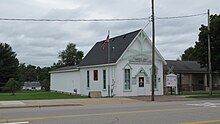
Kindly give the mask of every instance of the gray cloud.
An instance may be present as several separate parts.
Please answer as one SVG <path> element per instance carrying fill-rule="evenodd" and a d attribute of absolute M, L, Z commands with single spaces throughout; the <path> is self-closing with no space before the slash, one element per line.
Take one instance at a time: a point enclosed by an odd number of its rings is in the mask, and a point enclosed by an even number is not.
<path fill-rule="evenodd" d="M 73 42 L 77 45 L 77 49 L 82 50 L 86 54 L 97 41 L 104 40 L 107 34 L 107 30 L 111 30 L 111 37 L 142 28 L 149 22 L 145 21 L 134 21 L 112 22 L 24 22 L 4 21 L 0 21 L 0 41 L 3 42 L 9 43 L 17 54 L 20 62 L 22 63 L 33 64 L 39 66 L 48 66 L 57 61 L 58 52 L 64 49 L 69 42 Z M 63 19 L 81 19 L 104 18 L 122 18 L 145 17 L 149 17 L 151 14 L 151 5 L 150 1 L 142 0 L 87 0 L 33 0 L 29 1 L 25 0 L 0 0 L 0 17 L 5 18 L 40 18 Z M 196 17 L 183 19 L 163 20 L 156 20 L 156 43 L 157 47 L 165 59 L 177 59 L 183 52 L 187 48 L 194 45 L 194 43 L 198 38 L 198 30 L 201 24 L 207 24 L 207 16 L 202 16 L 200 17 Z M 186 0 L 182 1 L 172 0 L 155 1 L 155 11 L 157 17 L 188 15 L 206 12 L 209 7 L 212 13 L 220 14 L 219 0 Z M 151 23 L 145 29 L 149 37 L 151 37 Z"/>

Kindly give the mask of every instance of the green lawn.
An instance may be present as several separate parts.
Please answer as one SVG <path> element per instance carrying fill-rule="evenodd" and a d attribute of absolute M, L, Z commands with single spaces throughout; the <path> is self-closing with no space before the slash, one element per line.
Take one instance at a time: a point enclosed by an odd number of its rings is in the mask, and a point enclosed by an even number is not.
<path fill-rule="evenodd" d="M 211 94 L 213 95 L 205 94 L 201 94 L 199 95 L 200 94 L 197 95 L 187 96 L 187 98 L 220 98 L 220 94 Z"/>
<path fill-rule="evenodd" d="M 209 92 L 205 91 L 184 91 L 179 94 L 181 95 L 198 95 L 205 94 L 209 94 Z M 214 91 L 211 93 L 216 94 L 220 94 L 220 91 Z"/>
<path fill-rule="evenodd" d="M 209 96 L 209 92 L 201 91 L 195 91 L 193 92 L 185 91 L 180 94 L 181 95 L 186 95 L 187 98 L 220 98 L 220 91 L 213 91 L 211 96 L 210 94 Z"/>
<path fill-rule="evenodd" d="M 0 101 L 15 100 L 38 100 L 55 99 L 75 99 L 84 98 L 88 98 L 87 96 L 73 95 L 59 93 L 55 92 L 43 91 L 21 91 L 17 92 L 13 97 L 11 94 L 12 93 L 0 93 Z"/>

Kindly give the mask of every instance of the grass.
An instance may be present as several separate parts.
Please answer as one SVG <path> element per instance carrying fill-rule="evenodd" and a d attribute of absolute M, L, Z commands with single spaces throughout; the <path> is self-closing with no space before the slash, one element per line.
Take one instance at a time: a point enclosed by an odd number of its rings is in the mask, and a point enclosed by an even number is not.
<path fill-rule="evenodd" d="M 14 96 L 9 93 L 0 93 L 0 101 L 17 100 L 38 100 L 55 99 L 75 99 L 84 98 L 88 98 L 87 96 L 73 95 L 65 94 L 56 92 L 42 91 L 20 91 L 18 92 L 14 95 Z"/>
<path fill-rule="evenodd" d="M 200 94 L 202 95 L 197 95 L 187 96 L 187 98 L 220 98 L 220 94 L 214 94 L 210 95 L 208 94 Z"/>
<path fill-rule="evenodd" d="M 220 91 L 213 91 L 211 96 L 210 94 L 209 96 L 209 92 L 203 91 L 194 91 L 192 92 L 186 91 L 183 92 L 179 95 L 186 95 L 187 98 L 220 98 Z"/>

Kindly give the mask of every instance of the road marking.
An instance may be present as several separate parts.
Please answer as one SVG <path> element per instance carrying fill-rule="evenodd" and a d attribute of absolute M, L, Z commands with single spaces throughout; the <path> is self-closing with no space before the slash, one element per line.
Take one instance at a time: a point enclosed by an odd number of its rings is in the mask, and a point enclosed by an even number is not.
<path fill-rule="evenodd" d="M 210 107 L 215 107 L 220 106 L 220 103 L 216 103 L 207 102 L 203 103 L 193 104 L 188 104 L 186 105 L 197 106 Z"/>
<path fill-rule="evenodd" d="M 142 113 L 159 112 L 163 112 L 174 111 L 178 111 L 191 110 L 204 109 L 204 107 L 194 107 L 190 108 L 181 108 L 165 109 L 149 110 L 145 110 L 133 111 L 117 112 L 111 112 L 103 113 L 87 114 L 72 115 L 68 115 L 54 116 L 46 116 L 38 117 L 22 118 L 17 118 L 5 119 L 1 119 L 0 122 L 5 122 L 22 121 L 33 121 L 47 119 L 52 119 L 63 118 L 80 117 L 86 117 L 95 116 L 112 115 L 118 115 L 133 114 Z"/>
<path fill-rule="evenodd" d="M 16 122 L 4 123 L 0 123 L 1 124 L 29 124 L 29 122 L 27 121 L 23 122 Z"/>
<path fill-rule="evenodd" d="M 220 122 L 220 120 L 206 120 L 206 121 L 192 122 L 184 123 L 187 124 L 200 124 L 213 123 Z"/>

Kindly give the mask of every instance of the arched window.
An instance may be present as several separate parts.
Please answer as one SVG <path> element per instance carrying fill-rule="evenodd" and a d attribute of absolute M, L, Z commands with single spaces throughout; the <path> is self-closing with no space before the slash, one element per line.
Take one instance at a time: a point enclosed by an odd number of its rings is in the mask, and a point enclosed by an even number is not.
<path fill-rule="evenodd" d="M 127 63 L 123 69 L 124 71 L 124 90 L 131 90 L 131 69 L 132 69 L 130 65 L 128 64 Z"/>

